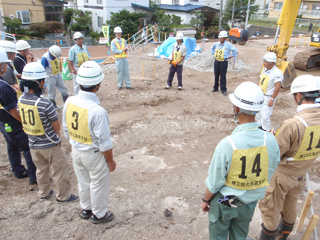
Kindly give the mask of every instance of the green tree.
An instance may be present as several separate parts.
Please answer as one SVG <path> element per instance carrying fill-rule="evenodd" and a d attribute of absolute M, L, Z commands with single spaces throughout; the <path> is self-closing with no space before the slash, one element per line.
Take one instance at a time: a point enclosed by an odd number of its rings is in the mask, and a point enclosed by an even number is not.
<path fill-rule="evenodd" d="M 138 27 L 140 23 L 139 20 L 144 15 L 141 13 L 130 13 L 127 9 L 123 9 L 116 13 L 111 13 L 111 16 L 110 20 L 106 21 L 106 24 L 110 26 L 110 35 L 113 36 L 114 34 L 114 28 L 117 26 L 121 27 L 123 33 L 126 34 L 133 34 L 137 32 L 139 30 Z"/>
<path fill-rule="evenodd" d="M 22 25 L 22 21 L 21 20 L 17 18 L 12 19 L 9 17 L 5 16 L 3 17 L 5 22 L 4 21 L 3 25 L 6 26 L 6 30 L 7 32 L 16 34 L 20 29 Z"/>
<path fill-rule="evenodd" d="M 180 25 L 182 21 L 180 16 L 176 16 L 175 14 L 172 14 L 171 23 L 173 25 Z"/>
<path fill-rule="evenodd" d="M 204 16 L 205 15 L 201 12 L 194 12 L 196 13 L 192 13 L 190 14 L 195 16 L 196 17 L 191 17 L 190 24 L 191 26 L 195 27 L 197 31 L 201 31 L 203 26 L 203 24 L 206 19 Z"/>
<path fill-rule="evenodd" d="M 247 13 L 248 1 L 249 0 L 235 0 L 234 20 L 234 22 L 245 22 Z M 225 9 L 223 13 L 223 16 L 222 21 L 225 23 L 229 21 L 231 21 L 232 17 L 233 1 L 234 0 L 228 0 L 226 4 Z M 251 7 L 250 5 L 249 20 L 252 13 L 253 14 L 258 11 L 259 7 L 259 5 L 252 5 L 255 4 L 255 0 L 251 0 L 250 3 Z"/>
<path fill-rule="evenodd" d="M 71 30 L 76 31 L 85 31 L 86 34 L 89 34 L 91 32 L 92 28 L 92 13 L 89 11 L 85 11 L 73 9 L 65 9 L 64 12 L 66 21 L 66 25 L 70 25 L 70 24 L 73 18 L 75 22 L 72 24 L 71 29 Z"/>

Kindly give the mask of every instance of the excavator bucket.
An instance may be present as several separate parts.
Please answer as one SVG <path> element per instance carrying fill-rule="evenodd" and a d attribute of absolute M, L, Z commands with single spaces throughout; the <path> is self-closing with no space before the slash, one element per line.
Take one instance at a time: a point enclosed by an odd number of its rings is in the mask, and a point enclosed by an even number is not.
<path fill-rule="evenodd" d="M 293 81 L 297 76 L 295 68 L 293 63 L 292 62 L 282 61 L 280 65 L 277 65 L 278 68 L 282 71 L 284 78 L 282 82 L 282 88 L 286 88 L 291 86 L 291 84 Z"/>

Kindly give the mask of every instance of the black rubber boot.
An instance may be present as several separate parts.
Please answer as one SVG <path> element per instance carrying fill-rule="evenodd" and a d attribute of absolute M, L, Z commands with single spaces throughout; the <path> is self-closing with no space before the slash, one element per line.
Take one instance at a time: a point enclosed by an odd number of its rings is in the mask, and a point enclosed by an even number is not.
<path fill-rule="evenodd" d="M 276 236 L 278 230 L 271 231 L 266 228 L 265 227 L 263 223 L 262 224 L 262 228 L 259 240 L 274 240 Z"/>
<path fill-rule="evenodd" d="M 281 218 L 280 223 L 279 221 L 278 231 L 276 235 L 276 240 L 286 240 L 292 231 L 294 226 L 294 223 L 291 224 L 287 223 Z"/>
<path fill-rule="evenodd" d="M 69 96 L 67 95 L 65 96 L 63 96 L 63 101 L 66 102 L 66 100 L 67 100 Z"/>
<path fill-rule="evenodd" d="M 58 109 L 57 105 L 55 100 L 50 100 L 53 104 L 53 106 L 56 108 L 54 109 Z"/>

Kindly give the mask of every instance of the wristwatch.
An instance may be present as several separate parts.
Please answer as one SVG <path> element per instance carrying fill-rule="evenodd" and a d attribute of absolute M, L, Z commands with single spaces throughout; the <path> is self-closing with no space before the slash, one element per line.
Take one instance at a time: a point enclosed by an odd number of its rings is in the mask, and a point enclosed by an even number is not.
<path fill-rule="evenodd" d="M 210 200 L 205 200 L 203 196 L 202 200 L 203 202 L 210 203 L 212 201 Z"/>
<path fill-rule="evenodd" d="M 274 101 L 274 98 L 271 97 L 271 100 Z"/>

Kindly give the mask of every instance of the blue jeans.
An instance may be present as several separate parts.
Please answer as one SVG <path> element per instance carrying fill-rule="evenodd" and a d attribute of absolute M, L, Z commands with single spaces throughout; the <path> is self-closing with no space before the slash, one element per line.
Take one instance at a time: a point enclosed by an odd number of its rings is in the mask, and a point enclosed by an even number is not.
<path fill-rule="evenodd" d="M 32 159 L 30 152 L 28 137 L 24 131 L 23 132 L 22 128 L 19 130 L 13 130 L 13 132 L 9 132 L 9 133 L 5 131 L 4 123 L 0 123 L 0 130 L 2 133 L 7 143 L 7 148 L 9 160 L 15 177 L 20 177 L 26 169 L 21 163 L 21 151 L 24 151 L 23 152 L 28 169 L 29 180 L 31 181 L 36 180 L 36 167 L 33 162 Z"/>

